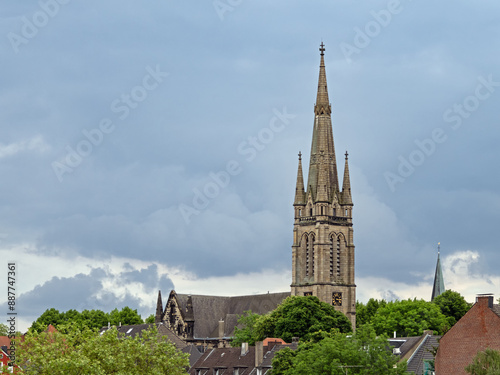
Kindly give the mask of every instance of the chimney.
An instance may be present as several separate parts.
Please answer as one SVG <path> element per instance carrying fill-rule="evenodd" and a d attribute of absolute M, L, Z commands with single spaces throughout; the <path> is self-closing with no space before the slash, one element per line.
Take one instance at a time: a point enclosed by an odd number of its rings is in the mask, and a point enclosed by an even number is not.
<path fill-rule="evenodd" d="M 222 339 L 224 336 L 224 321 L 221 319 L 219 322 L 219 339 Z"/>
<path fill-rule="evenodd" d="M 241 344 L 241 356 L 243 356 L 247 354 L 249 349 L 248 349 L 249 347 L 247 342 L 245 342 Z"/>
<path fill-rule="evenodd" d="M 263 361 L 263 342 L 261 341 L 259 341 L 255 343 L 255 367 L 257 367 L 261 365 Z"/>
<path fill-rule="evenodd" d="M 488 294 L 478 294 L 476 298 L 476 303 L 481 306 L 491 308 L 493 307 L 494 296 L 490 293 Z"/>

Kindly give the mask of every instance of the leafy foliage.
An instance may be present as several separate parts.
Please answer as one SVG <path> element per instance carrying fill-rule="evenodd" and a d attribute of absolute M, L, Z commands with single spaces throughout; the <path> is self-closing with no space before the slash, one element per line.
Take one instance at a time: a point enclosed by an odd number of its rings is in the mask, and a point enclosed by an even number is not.
<path fill-rule="evenodd" d="M 0 336 L 7 336 L 9 333 L 9 329 L 7 325 L 2 323 L 0 323 Z"/>
<path fill-rule="evenodd" d="M 76 324 L 60 326 L 61 330 L 67 332 L 66 335 L 60 332 L 50 333 L 33 331 L 26 335 L 24 341 L 17 343 L 17 364 L 21 366 L 25 375 L 37 374 L 41 375 L 50 374 L 58 375 L 89 374 L 103 375 L 108 374 L 132 375 L 139 374 L 166 374 L 175 375 L 186 374 L 186 369 L 189 365 L 187 354 L 179 353 L 174 345 L 158 335 L 155 327 L 133 338 L 121 336 L 115 328 L 106 331 L 100 336 L 96 331 L 85 328 L 80 330 Z"/>
<path fill-rule="evenodd" d="M 377 312 L 379 308 L 386 306 L 387 302 L 384 300 L 378 300 L 371 298 L 366 305 L 360 302 L 356 302 L 356 327 L 358 328 L 363 325 L 370 324 L 373 318 Z"/>
<path fill-rule="evenodd" d="M 438 306 L 443 314 L 447 317 L 450 327 L 452 326 L 471 308 L 472 304 L 467 302 L 461 294 L 457 292 L 450 290 L 446 290 L 445 292 L 435 298 L 432 302 Z"/>
<path fill-rule="evenodd" d="M 496 375 L 500 374 L 500 352 L 491 349 L 487 349 L 483 352 L 479 352 L 474 359 L 472 363 L 465 368 L 468 373 L 472 375 Z"/>
<path fill-rule="evenodd" d="M 314 375 L 318 374 L 333 375 L 345 374 L 347 367 L 350 374 L 377 375 L 381 374 L 394 375 L 406 374 L 406 363 L 399 363 L 396 368 L 397 359 L 387 347 L 387 339 L 383 337 L 377 337 L 373 328 L 369 324 L 357 329 L 355 334 L 351 336 L 339 332 L 327 333 L 323 332 L 315 334 L 310 342 L 300 342 L 298 350 L 294 353 L 289 350 L 278 352 L 273 360 L 273 366 L 272 375 Z"/>
<path fill-rule="evenodd" d="M 238 320 L 238 324 L 235 328 L 235 337 L 231 344 L 233 347 L 237 347 L 246 342 L 250 345 L 253 346 L 258 339 L 257 335 L 255 331 L 255 325 L 257 321 L 261 316 L 258 314 L 252 313 L 252 311 L 248 310 L 241 315 Z"/>
<path fill-rule="evenodd" d="M 151 314 L 145 319 L 145 323 L 150 324 L 156 323 L 155 322 L 155 315 L 153 314 Z"/>
<path fill-rule="evenodd" d="M 450 327 L 447 319 L 436 304 L 422 300 L 412 299 L 389 302 L 384 306 L 379 308 L 376 315 L 371 320 L 377 334 L 384 334 L 391 336 L 395 330 L 398 336 L 415 336 L 422 335 L 424 330 L 432 330 L 440 334 L 445 333 Z"/>
<path fill-rule="evenodd" d="M 325 331 L 329 332 L 333 328 L 345 333 L 352 331 L 351 323 L 344 314 L 335 310 L 334 307 L 326 303 L 322 302 L 315 296 L 290 296 L 283 301 L 277 308 L 270 313 L 262 316 L 256 320 L 254 327 L 255 335 L 259 341 L 267 337 L 274 337 L 281 338 L 287 342 L 291 342 L 293 337 L 298 337 L 304 340 L 308 340 L 311 334 L 318 331 Z"/>
<path fill-rule="evenodd" d="M 30 331 L 34 331 L 39 333 L 47 329 L 47 325 L 51 324 L 56 328 L 72 323 L 81 329 L 85 328 L 98 329 L 108 325 L 108 321 L 113 325 L 123 325 L 142 324 L 143 320 L 137 311 L 125 306 L 122 310 L 114 309 L 110 313 L 106 313 L 100 310 L 83 310 L 82 312 L 72 309 L 65 312 L 60 312 L 54 308 L 48 309 L 30 326 Z"/>

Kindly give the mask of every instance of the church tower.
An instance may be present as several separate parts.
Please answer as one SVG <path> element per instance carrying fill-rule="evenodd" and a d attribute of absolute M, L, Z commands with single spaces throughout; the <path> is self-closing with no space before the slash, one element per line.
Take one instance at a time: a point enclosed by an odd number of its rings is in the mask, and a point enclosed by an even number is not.
<path fill-rule="evenodd" d="M 434 280 L 432 293 L 431 297 L 431 301 L 433 301 L 436 297 L 445 292 L 445 287 L 444 282 L 443 275 L 440 262 L 440 243 L 438 243 L 438 254 L 436 267 Z"/>
<path fill-rule="evenodd" d="M 329 303 L 348 317 L 355 329 L 356 288 L 354 276 L 354 253 L 352 212 L 353 204 L 351 194 L 347 152 L 346 151 L 342 190 L 339 184 L 331 118 L 331 107 L 328 96 L 324 53 L 325 49 L 322 42 L 320 49 L 320 65 L 317 97 L 314 109 L 314 123 L 307 185 L 307 189 L 304 188 L 301 154 L 299 153 L 298 168 L 294 206 L 294 221 L 292 255 L 292 277 L 291 294 L 300 296 L 315 295 L 322 301 Z"/>

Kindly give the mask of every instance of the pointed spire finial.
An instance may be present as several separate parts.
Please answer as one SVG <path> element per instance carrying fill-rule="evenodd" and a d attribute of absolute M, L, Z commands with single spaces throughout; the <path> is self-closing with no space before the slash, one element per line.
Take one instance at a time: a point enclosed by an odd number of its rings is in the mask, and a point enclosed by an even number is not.
<path fill-rule="evenodd" d="M 440 241 L 438 244 L 438 254 L 436 267 L 434 280 L 432 293 L 431 298 L 431 302 L 436 297 L 441 294 L 445 292 L 445 288 L 442 270 L 440 262 Z"/>
<path fill-rule="evenodd" d="M 345 155 L 345 160 L 348 160 L 348 154 L 347 149 Z"/>
<path fill-rule="evenodd" d="M 304 185 L 302 168 L 301 157 L 301 152 L 299 151 L 298 171 L 297 172 L 296 193 L 294 203 L 294 205 L 305 205 L 305 201 L 306 201 Z"/>
<path fill-rule="evenodd" d="M 320 51 L 320 55 L 323 56 L 324 56 L 324 50 L 325 52 L 324 44 L 322 41 L 319 49 Z"/>

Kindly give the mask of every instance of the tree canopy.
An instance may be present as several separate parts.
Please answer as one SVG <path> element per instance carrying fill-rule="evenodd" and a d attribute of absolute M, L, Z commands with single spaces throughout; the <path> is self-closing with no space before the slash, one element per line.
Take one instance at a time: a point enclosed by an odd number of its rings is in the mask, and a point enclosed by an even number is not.
<path fill-rule="evenodd" d="M 72 309 L 65 312 L 60 312 L 54 308 L 48 309 L 30 326 L 30 331 L 43 332 L 49 324 L 53 325 L 57 330 L 61 326 L 71 323 L 82 329 L 86 327 L 92 329 L 99 329 L 111 323 L 113 325 L 123 325 L 142 324 L 143 320 L 137 311 L 127 307 L 123 307 L 122 310 L 114 309 L 110 313 L 106 313 L 100 310 L 83 310 L 82 312 Z"/>
<path fill-rule="evenodd" d="M 452 326 L 471 308 L 472 304 L 467 302 L 463 296 L 459 293 L 451 290 L 446 290 L 445 292 L 438 296 L 434 298 L 432 302 L 438 306 L 443 314 L 447 317 L 450 327 Z"/>
<path fill-rule="evenodd" d="M 382 374 L 393 375 L 401 375 L 406 373 L 406 362 L 397 364 L 398 358 L 392 355 L 392 351 L 387 348 L 387 338 L 382 336 L 377 337 L 373 328 L 369 324 L 358 328 L 353 336 L 337 332 L 328 333 L 319 332 L 311 336 L 311 340 L 307 342 L 301 342 L 296 352 L 284 349 L 275 354 L 272 364 L 272 375 L 314 375 L 318 374 L 331 375 L 344 375 L 347 368 L 349 374 L 377 375 Z"/>
<path fill-rule="evenodd" d="M 238 319 L 238 324 L 235 328 L 235 337 L 231 343 L 232 347 L 237 347 L 245 342 L 252 346 L 256 344 L 255 343 L 259 339 L 255 330 L 255 325 L 258 319 L 262 316 L 249 310 L 244 312 Z"/>
<path fill-rule="evenodd" d="M 370 299 L 365 306 L 362 302 L 356 302 L 356 327 L 358 328 L 362 325 L 371 323 L 372 319 L 376 314 L 379 308 L 386 306 L 387 302 L 384 300 L 378 300 L 371 298 Z"/>
<path fill-rule="evenodd" d="M 263 340 L 267 337 L 281 338 L 287 342 L 291 342 L 293 337 L 298 337 L 302 340 L 308 340 L 313 333 L 321 330 L 329 332 L 333 328 L 345 333 L 352 331 L 351 323 L 346 316 L 327 303 L 321 302 L 316 296 L 290 296 L 283 301 L 276 309 L 265 315 L 259 315 L 246 310 L 239 318 L 238 325 L 235 329 L 235 338 L 232 343 L 233 346 L 238 346 L 243 342 L 248 342 L 251 346 L 257 341 Z"/>
<path fill-rule="evenodd" d="M 73 324 L 60 326 L 65 333 L 29 332 L 17 345 L 17 358 L 16 362 L 23 370 L 23 374 L 54 375 L 78 375 L 82 374 L 103 375 L 112 374 L 123 375 L 146 374 L 163 374 L 176 375 L 185 374 L 189 364 L 187 355 L 178 351 L 173 344 L 160 337 L 155 327 L 142 332 L 142 336 L 128 337 L 122 337 L 114 327 L 100 334 L 95 331 L 87 328 L 81 329 Z"/>
<path fill-rule="evenodd" d="M 262 340 L 266 337 L 272 337 L 281 338 L 287 342 L 291 342 L 293 337 L 298 337 L 303 340 L 308 340 L 311 334 L 318 331 L 324 331 L 328 332 L 332 329 L 337 329 L 341 332 L 346 333 L 352 331 L 351 323 L 343 313 L 336 311 L 334 307 L 321 301 L 316 296 L 290 296 L 283 301 L 277 308 L 268 314 L 264 315 L 255 322 L 255 330 L 258 340 Z"/>
<path fill-rule="evenodd" d="M 486 350 L 477 354 L 472 363 L 468 365 L 465 369 L 469 374 L 474 375 L 496 375 L 500 374 L 500 352 L 490 349 L 486 349 Z"/>
<path fill-rule="evenodd" d="M 387 302 L 385 306 L 379 308 L 376 315 L 372 318 L 371 322 L 375 330 L 378 335 L 383 334 L 390 336 L 395 332 L 401 337 L 408 336 L 418 336 L 423 334 L 424 330 L 431 330 L 443 335 L 450 327 L 447 319 L 436 304 L 422 300 L 412 299 L 396 301 Z"/>

